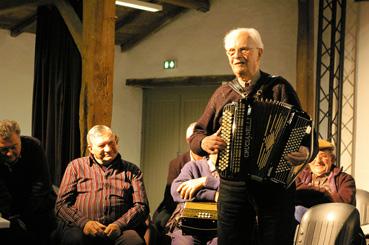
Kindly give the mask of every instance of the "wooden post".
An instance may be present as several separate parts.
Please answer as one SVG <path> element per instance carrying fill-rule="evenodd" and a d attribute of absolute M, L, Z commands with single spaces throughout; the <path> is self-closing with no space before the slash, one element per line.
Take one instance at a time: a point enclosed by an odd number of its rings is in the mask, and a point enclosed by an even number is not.
<path fill-rule="evenodd" d="M 87 146 L 86 137 L 88 130 L 93 126 L 97 124 L 102 124 L 111 127 L 112 111 L 113 83 L 114 55 L 115 27 L 115 0 L 83 0 L 83 43 L 82 66 L 82 78 L 80 100 L 80 122 L 81 144 L 81 155 L 86 155 L 86 150 Z"/>
<path fill-rule="evenodd" d="M 315 88 L 314 69 L 315 60 L 314 51 L 314 23 L 313 19 L 314 15 L 314 0 L 298 0 L 298 26 L 297 49 L 297 66 L 296 89 L 300 99 L 303 109 L 312 117 L 314 117 L 315 99 L 314 93 Z"/>

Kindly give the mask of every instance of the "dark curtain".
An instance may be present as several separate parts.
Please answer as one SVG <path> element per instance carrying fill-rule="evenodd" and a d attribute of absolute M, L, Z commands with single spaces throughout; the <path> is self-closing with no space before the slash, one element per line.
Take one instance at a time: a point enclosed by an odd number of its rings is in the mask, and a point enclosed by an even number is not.
<path fill-rule="evenodd" d="M 52 6 L 43 6 L 38 8 L 35 50 L 35 58 L 33 100 L 32 125 L 32 135 L 41 140 L 43 146 L 46 152 L 53 183 L 59 185 L 68 162 L 73 159 L 80 156 L 79 107 L 79 101 L 81 82 L 81 56 L 62 18 L 56 8 Z M 77 13 L 82 13 L 82 6 L 74 5 Z"/>

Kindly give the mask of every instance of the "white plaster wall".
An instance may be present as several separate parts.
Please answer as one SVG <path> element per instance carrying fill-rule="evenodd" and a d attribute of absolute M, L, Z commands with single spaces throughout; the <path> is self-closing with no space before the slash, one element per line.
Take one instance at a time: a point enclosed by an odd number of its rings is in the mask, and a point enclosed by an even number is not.
<path fill-rule="evenodd" d="M 265 47 L 264 56 L 262 62 L 262 69 L 268 72 L 285 76 L 293 84 L 295 84 L 296 70 L 297 11 L 297 0 L 211 0 L 211 11 L 204 13 L 191 10 L 161 30 L 151 35 L 145 40 L 129 51 L 122 53 L 116 52 L 115 66 L 113 120 L 112 126 L 116 128 L 121 137 L 121 150 L 127 159 L 139 164 L 140 160 L 141 141 L 141 131 L 142 89 L 125 86 L 125 79 L 130 78 L 148 78 L 186 76 L 230 74 L 232 73 L 223 49 L 223 36 L 231 29 L 238 27 L 253 27 L 259 30 L 262 36 Z M 177 68 L 173 70 L 162 70 L 164 59 L 175 59 L 177 63 Z"/>
<path fill-rule="evenodd" d="M 8 31 L 0 29 L 0 119 L 12 119 L 19 122 L 21 129 L 23 135 L 31 135 L 32 129 L 32 103 L 33 87 L 35 34 L 23 33 L 15 38 L 11 37 Z M 120 51 L 120 47 L 116 47 L 115 68 L 115 75 L 114 90 L 117 95 L 113 97 L 113 122 L 112 127 L 121 137 L 121 151 L 126 159 L 139 164 L 140 159 L 141 129 L 141 109 L 142 93 L 140 89 L 124 86 L 122 75 L 120 67 L 125 67 L 128 61 Z"/>
<path fill-rule="evenodd" d="M 369 59 L 369 20 L 368 16 L 369 10 L 369 2 L 360 2 L 360 9 L 358 41 L 357 56 L 357 91 L 356 123 L 355 158 L 355 174 L 356 184 L 358 188 L 364 189 L 369 191 L 369 183 L 368 179 L 369 173 L 368 143 L 369 135 L 369 111 L 368 107 L 369 101 Z"/>
<path fill-rule="evenodd" d="M 122 67 L 120 72 L 124 72 L 126 77 L 133 78 L 144 78 L 177 76 L 231 74 L 223 48 L 223 36 L 231 29 L 238 27 L 253 27 L 259 30 L 262 36 L 265 46 L 262 68 L 268 72 L 282 75 L 295 84 L 296 68 L 297 12 L 297 1 L 293 0 L 211 0 L 211 10 L 207 13 L 191 10 L 163 29 L 151 36 L 127 53 L 127 67 Z M 166 59 L 177 59 L 178 68 L 174 70 L 162 70 L 162 62 Z"/>
<path fill-rule="evenodd" d="M 283 75 L 294 84 L 295 74 L 295 69 L 297 18 L 297 0 L 262 0 L 213 0 L 210 13 L 191 11 L 185 14 L 162 30 L 152 35 L 131 51 L 123 53 L 116 46 L 112 128 L 120 135 L 121 151 L 126 159 L 139 164 L 141 147 L 141 129 L 142 93 L 141 89 L 125 86 L 125 78 L 144 78 L 199 75 L 231 74 L 222 46 L 223 35 L 231 28 L 244 26 L 257 28 L 261 32 L 265 46 L 265 51 L 263 59 L 263 70 L 270 72 Z M 16 119 L 20 124 L 24 134 L 31 134 L 31 121 L 33 82 L 34 46 L 35 38 L 33 34 L 24 33 L 13 39 L 6 30 L 0 30 L 0 118 Z M 369 183 L 367 179 L 369 172 L 368 158 L 366 154 L 369 135 L 368 127 L 369 123 L 368 103 L 369 93 L 369 20 L 366 14 L 369 10 L 369 2 L 360 2 L 360 24 L 358 38 L 357 102 L 357 111 L 355 141 L 355 169 L 354 174 L 358 187 L 369 190 Z M 178 63 L 178 68 L 170 71 L 162 70 L 162 60 L 174 57 Z"/>
<path fill-rule="evenodd" d="M 10 36 L 8 31 L 0 29 L 0 119 L 15 119 L 20 125 L 22 134 L 27 135 L 31 135 L 32 103 L 34 64 L 34 55 L 35 37 L 31 34 L 24 33 L 14 38 Z"/>
<path fill-rule="evenodd" d="M 140 166 L 141 148 L 141 129 L 142 99 L 142 90 L 139 88 L 125 86 L 124 79 L 124 72 L 122 72 L 122 68 L 127 66 L 130 61 L 125 54 L 120 52 L 120 47 L 116 47 L 115 54 L 114 67 L 113 104 L 112 129 L 117 133 L 120 139 L 119 146 L 121 155 L 122 153 L 123 158 Z"/>
<path fill-rule="evenodd" d="M 115 59 L 113 108 L 112 128 L 120 135 L 121 152 L 127 160 L 140 164 L 141 154 L 141 131 L 142 93 L 141 89 L 125 86 L 125 79 L 130 78 L 147 78 L 181 76 L 231 74 L 223 48 L 223 38 L 226 32 L 233 28 L 240 27 L 255 27 L 260 31 L 265 45 L 265 50 L 262 62 L 262 69 L 271 73 L 282 75 L 295 85 L 296 67 L 297 11 L 297 0 L 211 0 L 211 10 L 207 13 L 190 10 L 175 21 L 161 30 L 151 35 L 139 45 L 128 52 L 122 53 L 116 46 Z M 0 30 L 0 76 L 1 80 L 0 101 L 1 106 L 0 118 L 12 118 L 19 121 L 25 134 L 31 134 L 31 123 L 34 49 L 34 34 L 24 34 L 12 39 L 7 31 Z M 178 69 L 167 71 L 162 69 L 162 62 L 169 58 L 177 59 Z"/>

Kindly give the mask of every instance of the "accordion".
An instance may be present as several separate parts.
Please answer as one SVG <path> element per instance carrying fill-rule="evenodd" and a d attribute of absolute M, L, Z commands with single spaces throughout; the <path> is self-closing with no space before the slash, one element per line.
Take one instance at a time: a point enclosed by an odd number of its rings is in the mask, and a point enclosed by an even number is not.
<path fill-rule="evenodd" d="M 217 232 L 217 203 L 213 202 L 186 202 L 184 206 L 183 212 L 179 218 L 179 226 L 181 229 L 183 235 L 192 235 L 209 238 L 216 236 Z"/>
<path fill-rule="evenodd" d="M 287 188 L 292 184 L 300 171 L 305 167 L 306 163 L 296 166 L 291 166 L 285 158 L 288 153 L 298 151 L 304 136 L 311 133 L 312 127 L 312 122 L 306 113 L 289 104 L 272 100 L 266 100 L 258 98 L 244 98 L 237 102 L 233 102 L 226 105 L 223 109 L 221 131 L 220 135 L 226 143 L 226 148 L 218 153 L 216 166 L 221 177 L 230 180 L 244 180 L 248 178 L 261 182 L 266 180 L 282 184 Z"/>

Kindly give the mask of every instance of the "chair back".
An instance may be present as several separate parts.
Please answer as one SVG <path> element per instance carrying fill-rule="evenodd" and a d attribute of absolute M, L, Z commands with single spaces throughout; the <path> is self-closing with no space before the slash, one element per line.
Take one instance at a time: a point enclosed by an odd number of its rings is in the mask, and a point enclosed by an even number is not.
<path fill-rule="evenodd" d="M 360 216 L 360 225 L 365 225 L 369 224 L 369 192 L 361 189 L 357 189 L 356 192 L 356 208 L 358 209 Z"/>
<path fill-rule="evenodd" d="M 311 207 L 304 215 L 296 232 L 295 239 L 295 245 L 347 245 L 354 244 L 355 235 L 360 231 L 360 223 L 359 212 L 354 206 L 343 203 L 324 203 L 326 204 L 321 204 Z"/>

